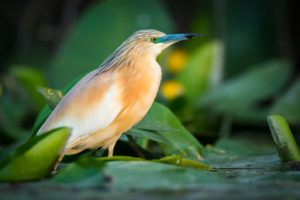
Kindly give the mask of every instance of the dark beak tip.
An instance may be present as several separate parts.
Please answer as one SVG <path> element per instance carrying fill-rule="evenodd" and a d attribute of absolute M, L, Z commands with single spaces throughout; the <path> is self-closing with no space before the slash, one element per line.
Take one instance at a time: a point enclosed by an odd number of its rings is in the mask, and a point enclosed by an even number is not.
<path fill-rule="evenodd" d="M 193 37 L 197 37 L 202 36 L 202 34 L 196 33 L 187 33 L 186 36 L 187 39 L 192 39 Z"/>

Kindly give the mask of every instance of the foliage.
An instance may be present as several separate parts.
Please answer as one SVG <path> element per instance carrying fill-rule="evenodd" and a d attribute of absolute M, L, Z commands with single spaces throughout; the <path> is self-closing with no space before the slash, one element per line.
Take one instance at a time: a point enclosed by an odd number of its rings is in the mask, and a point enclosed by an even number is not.
<path fill-rule="evenodd" d="M 291 72 L 289 63 L 282 61 L 271 61 L 261 65 L 260 65 L 248 72 L 226 83 L 221 87 L 207 94 L 200 97 L 197 103 L 200 107 L 213 105 L 216 110 L 222 112 L 231 113 L 238 112 L 245 109 L 259 101 L 265 99 L 269 97 L 281 88 L 288 79 Z"/>
<path fill-rule="evenodd" d="M 93 158 L 89 157 L 83 157 L 81 158 L 75 162 L 69 165 L 62 170 L 57 175 L 53 177 L 53 181 L 59 183 L 72 184 L 73 186 L 82 187 L 91 187 L 100 186 L 103 184 L 104 180 L 103 174 L 101 173 L 104 166 L 104 162 L 100 162 Z"/>
<path fill-rule="evenodd" d="M 179 74 L 177 78 L 183 85 L 185 89 L 185 96 L 192 102 L 196 97 L 200 95 L 205 91 L 216 86 L 214 82 L 218 82 L 218 75 L 222 70 L 222 63 L 218 63 L 217 59 L 222 59 L 222 56 L 218 53 L 222 50 L 222 45 L 220 41 L 209 41 L 201 46 L 197 49 L 195 51 L 188 61 L 186 66 L 183 71 Z"/>
<path fill-rule="evenodd" d="M 51 109 L 53 110 L 59 102 L 60 100 L 63 96 L 62 92 L 57 90 L 50 89 L 42 87 L 37 87 L 38 92 L 42 95 L 50 108 Z"/>
<path fill-rule="evenodd" d="M 164 198 L 166 194 L 173 199 L 186 197 L 186 195 L 210 197 L 211 196 L 224 197 L 224 195 L 232 195 L 229 188 L 235 188 L 235 197 L 245 198 L 249 191 L 253 192 L 253 197 L 266 198 L 266 197 L 279 198 L 287 196 L 292 197 L 297 197 L 300 177 L 298 172 L 292 171 L 282 165 L 274 147 L 272 144 L 258 144 L 256 140 L 247 141 L 230 139 L 218 142 L 210 153 L 210 158 L 206 161 L 215 167 L 217 171 L 205 171 L 171 165 L 168 164 L 144 161 L 140 158 L 135 158 L 135 160 L 122 160 L 103 163 L 99 162 L 98 158 L 82 157 L 77 161 L 70 164 L 55 175 L 52 179 L 45 182 L 29 183 L 19 185 L 20 191 L 16 188 L 8 185 L 0 185 L 0 191 L 6 190 L 3 197 L 7 197 L 17 191 L 19 191 L 19 195 L 28 198 L 28 187 L 31 191 L 41 191 L 36 193 L 36 197 L 40 199 L 50 198 L 54 194 L 45 192 L 47 190 L 55 190 L 57 195 L 81 199 L 87 196 L 96 198 L 111 196 L 115 198 L 130 199 L 134 197 L 138 198 L 145 195 L 150 198 Z M 260 148 L 263 151 L 258 152 L 256 148 Z M 102 174 L 98 173 L 102 170 Z"/>
<path fill-rule="evenodd" d="M 154 103 L 151 108 L 147 114 L 141 122 L 135 126 L 136 128 L 150 130 L 154 131 L 158 131 L 159 134 L 167 139 L 170 143 L 162 143 L 160 144 L 162 148 L 166 155 L 177 154 L 189 158 L 197 160 L 202 160 L 201 155 L 202 145 L 196 140 L 194 136 L 185 129 L 177 118 L 172 113 L 169 109 L 162 105 L 157 103 Z M 167 130 L 163 128 L 167 126 L 171 127 L 174 130 Z M 157 129 L 162 128 L 164 129 Z"/>
<path fill-rule="evenodd" d="M 70 129 L 66 128 L 60 128 L 48 132 L 38 136 L 33 137 L 24 144 L 19 147 L 0 162 L 0 181 L 20 181 L 41 179 L 50 174 L 56 163 L 59 155 L 63 148 L 70 134 Z"/>
<path fill-rule="evenodd" d="M 44 102 L 40 95 L 36 92 L 36 88 L 37 86 L 41 87 L 45 87 L 47 84 L 45 79 L 43 75 L 39 70 L 26 66 L 18 66 L 18 65 L 12 67 L 12 74 L 21 84 L 24 88 L 28 94 L 28 98 L 33 102 L 33 106 L 37 108 L 35 109 L 40 109 L 44 106 Z"/>
<path fill-rule="evenodd" d="M 171 155 L 173 156 L 169 156 L 159 159 L 150 160 L 153 162 L 169 164 L 173 165 L 178 166 L 184 167 L 197 169 L 202 170 L 214 170 L 213 168 L 209 167 L 209 166 L 192 160 L 186 159 L 183 158 L 177 155 Z M 113 157 L 102 157 L 99 159 L 97 160 L 104 161 L 146 161 L 145 159 L 133 157 L 125 156 L 115 156 Z"/>
<path fill-rule="evenodd" d="M 2 182 L 22 181 L 18 186 L 5 183 L 0 184 L 1 199 L 34 197 L 47 199 L 61 195 L 67 198 L 77 199 L 102 197 L 112 199 L 120 198 L 141 199 L 141 196 L 131 198 L 134 193 L 146 197 L 160 199 L 184 199 L 186 194 L 191 199 L 202 195 L 205 199 L 229 197 L 243 199 L 252 198 L 291 198 L 299 196 L 299 152 L 296 142 L 299 138 L 300 116 L 300 79 L 293 69 L 294 60 L 286 55 L 293 55 L 289 38 L 285 38 L 287 27 L 281 28 L 280 23 L 285 22 L 285 18 L 276 14 L 276 21 L 269 16 L 273 7 L 263 1 L 228 2 L 218 1 L 191 2 L 176 10 L 177 3 L 168 1 L 110 0 L 89 3 L 87 0 L 78 10 L 84 10 L 70 27 L 53 56 L 49 53 L 44 57 L 39 53 L 28 52 L 33 62 L 21 60 L 16 54 L 8 64 L 9 69 L 1 74 L 0 91 L 0 157 L 4 157 L 0 162 L 0 178 Z M 161 91 L 144 119 L 123 135 L 116 146 L 116 157 L 105 157 L 106 153 L 100 150 L 88 150 L 75 156 L 66 156 L 56 171 L 52 170 L 71 131 L 67 128 L 56 129 L 42 135 L 36 136 L 38 130 L 64 95 L 89 71 L 93 70 L 128 37 L 137 29 L 157 29 L 166 33 L 181 32 L 196 32 L 203 33 L 203 37 L 183 42 L 161 54 L 157 60 L 161 64 L 163 72 Z M 187 12 L 193 6 L 195 10 L 189 24 L 182 17 L 180 12 Z M 276 11 L 285 8 L 278 3 Z M 43 66 L 34 64 L 44 59 Z M 288 122 L 295 133 L 293 138 Z M 255 8 L 256 12 L 255 17 L 251 10 Z M 48 37 L 52 32 L 46 30 Z M 5 156 L 9 150 L 13 152 Z M 173 4 L 170 8 L 164 6 Z"/>
<path fill-rule="evenodd" d="M 271 109 L 271 113 L 275 114 L 279 114 L 283 116 L 288 119 L 290 123 L 295 124 L 299 124 L 300 116 L 300 103 L 299 105 L 300 99 L 300 78 L 298 77 L 296 81 L 293 83 L 292 87 L 283 94 L 274 104 Z"/>

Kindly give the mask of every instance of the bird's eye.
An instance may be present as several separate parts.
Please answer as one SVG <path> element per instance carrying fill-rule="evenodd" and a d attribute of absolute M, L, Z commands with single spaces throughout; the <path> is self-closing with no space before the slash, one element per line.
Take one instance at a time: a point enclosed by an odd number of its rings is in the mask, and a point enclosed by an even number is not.
<path fill-rule="evenodd" d="M 157 41 L 157 37 L 151 37 L 151 42 L 155 43 Z"/>

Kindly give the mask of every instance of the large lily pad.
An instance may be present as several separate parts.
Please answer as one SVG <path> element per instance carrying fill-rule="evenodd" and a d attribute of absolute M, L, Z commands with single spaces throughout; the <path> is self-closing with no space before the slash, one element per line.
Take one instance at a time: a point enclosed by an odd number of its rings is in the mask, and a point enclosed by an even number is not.
<path fill-rule="evenodd" d="M 18 187 L 5 184 L 0 185 L 1 198 L 13 198 L 32 199 L 32 193 L 34 192 L 35 198 L 44 199 L 54 198 L 58 195 L 64 198 L 81 199 L 86 198 L 137 199 L 143 198 L 150 199 L 187 199 L 204 198 L 209 199 L 213 197 L 229 199 L 236 198 L 240 199 L 253 198 L 289 198 L 294 199 L 300 195 L 299 188 L 300 173 L 297 171 L 290 171 L 286 169 L 282 169 L 282 164 L 271 139 L 266 145 L 260 144 L 261 138 L 257 137 L 254 139 L 248 139 L 244 142 L 234 139 L 221 140 L 215 145 L 213 150 L 208 148 L 210 159 L 206 158 L 206 163 L 211 163 L 216 167 L 217 171 L 206 171 L 176 166 L 168 164 L 145 161 L 140 158 L 135 161 L 130 161 L 131 158 L 121 161 L 106 161 L 105 166 L 99 165 L 100 172 L 96 170 L 91 173 L 83 171 L 84 167 L 89 171 L 91 166 L 97 167 L 87 160 L 81 165 L 79 171 L 74 162 L 61 171 L 61 174 L 72 171 L 71 176 L 65 174 L 59 178 L 59 174 L 54 177 L 54 181 L 20 184 Z M 82 175 L 86 176 L 88 179 L 81 179 Z M 264 150 L 259 152 L 257 149 Z"/>
<path fill-rule="evenodd" d="M 104 180 L 103 174 L 102 173 L 102 169 L 104 166 L 104 162 L 100 162 L 95 159 L 96 158 L 88 157 L 82 157 L 77 161 L 68 165 L 55 176 L 54 175 L 53 181 L 64 184 L 71 184 L 72 186 L 76 186 L 81 188 L 84 187 L 90 187 L 101 186 Z"/>

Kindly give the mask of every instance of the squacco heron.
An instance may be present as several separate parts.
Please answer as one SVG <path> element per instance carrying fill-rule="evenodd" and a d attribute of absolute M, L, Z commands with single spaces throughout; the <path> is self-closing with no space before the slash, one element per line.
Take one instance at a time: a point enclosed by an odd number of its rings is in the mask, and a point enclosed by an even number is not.
<path fill-rule="evenodd" d="M 168 35 L 156 30 L 142 30 L 136 32 L 130 37 L 114 52 L 96 69 L 84 76 L 62 99 L 36 134 L 40 134 L 51 129 L 63 126 L 70 127 L 72 131 L 64 150 L 61 156 L 78 153 L 84 150 L 101 147 L 104 149 L 108 148 L 108 156 L 113 156 L 113 151 L 116 143 L 120 136 L 141 120 L 150 108 L 155 98 L 159 88 L 162 74 L 160 65 L 156 61 L 156 57 L 166 48 L 172 44 L 177 42 L 199 36 L 199 34 L 172 34 Z"/>

